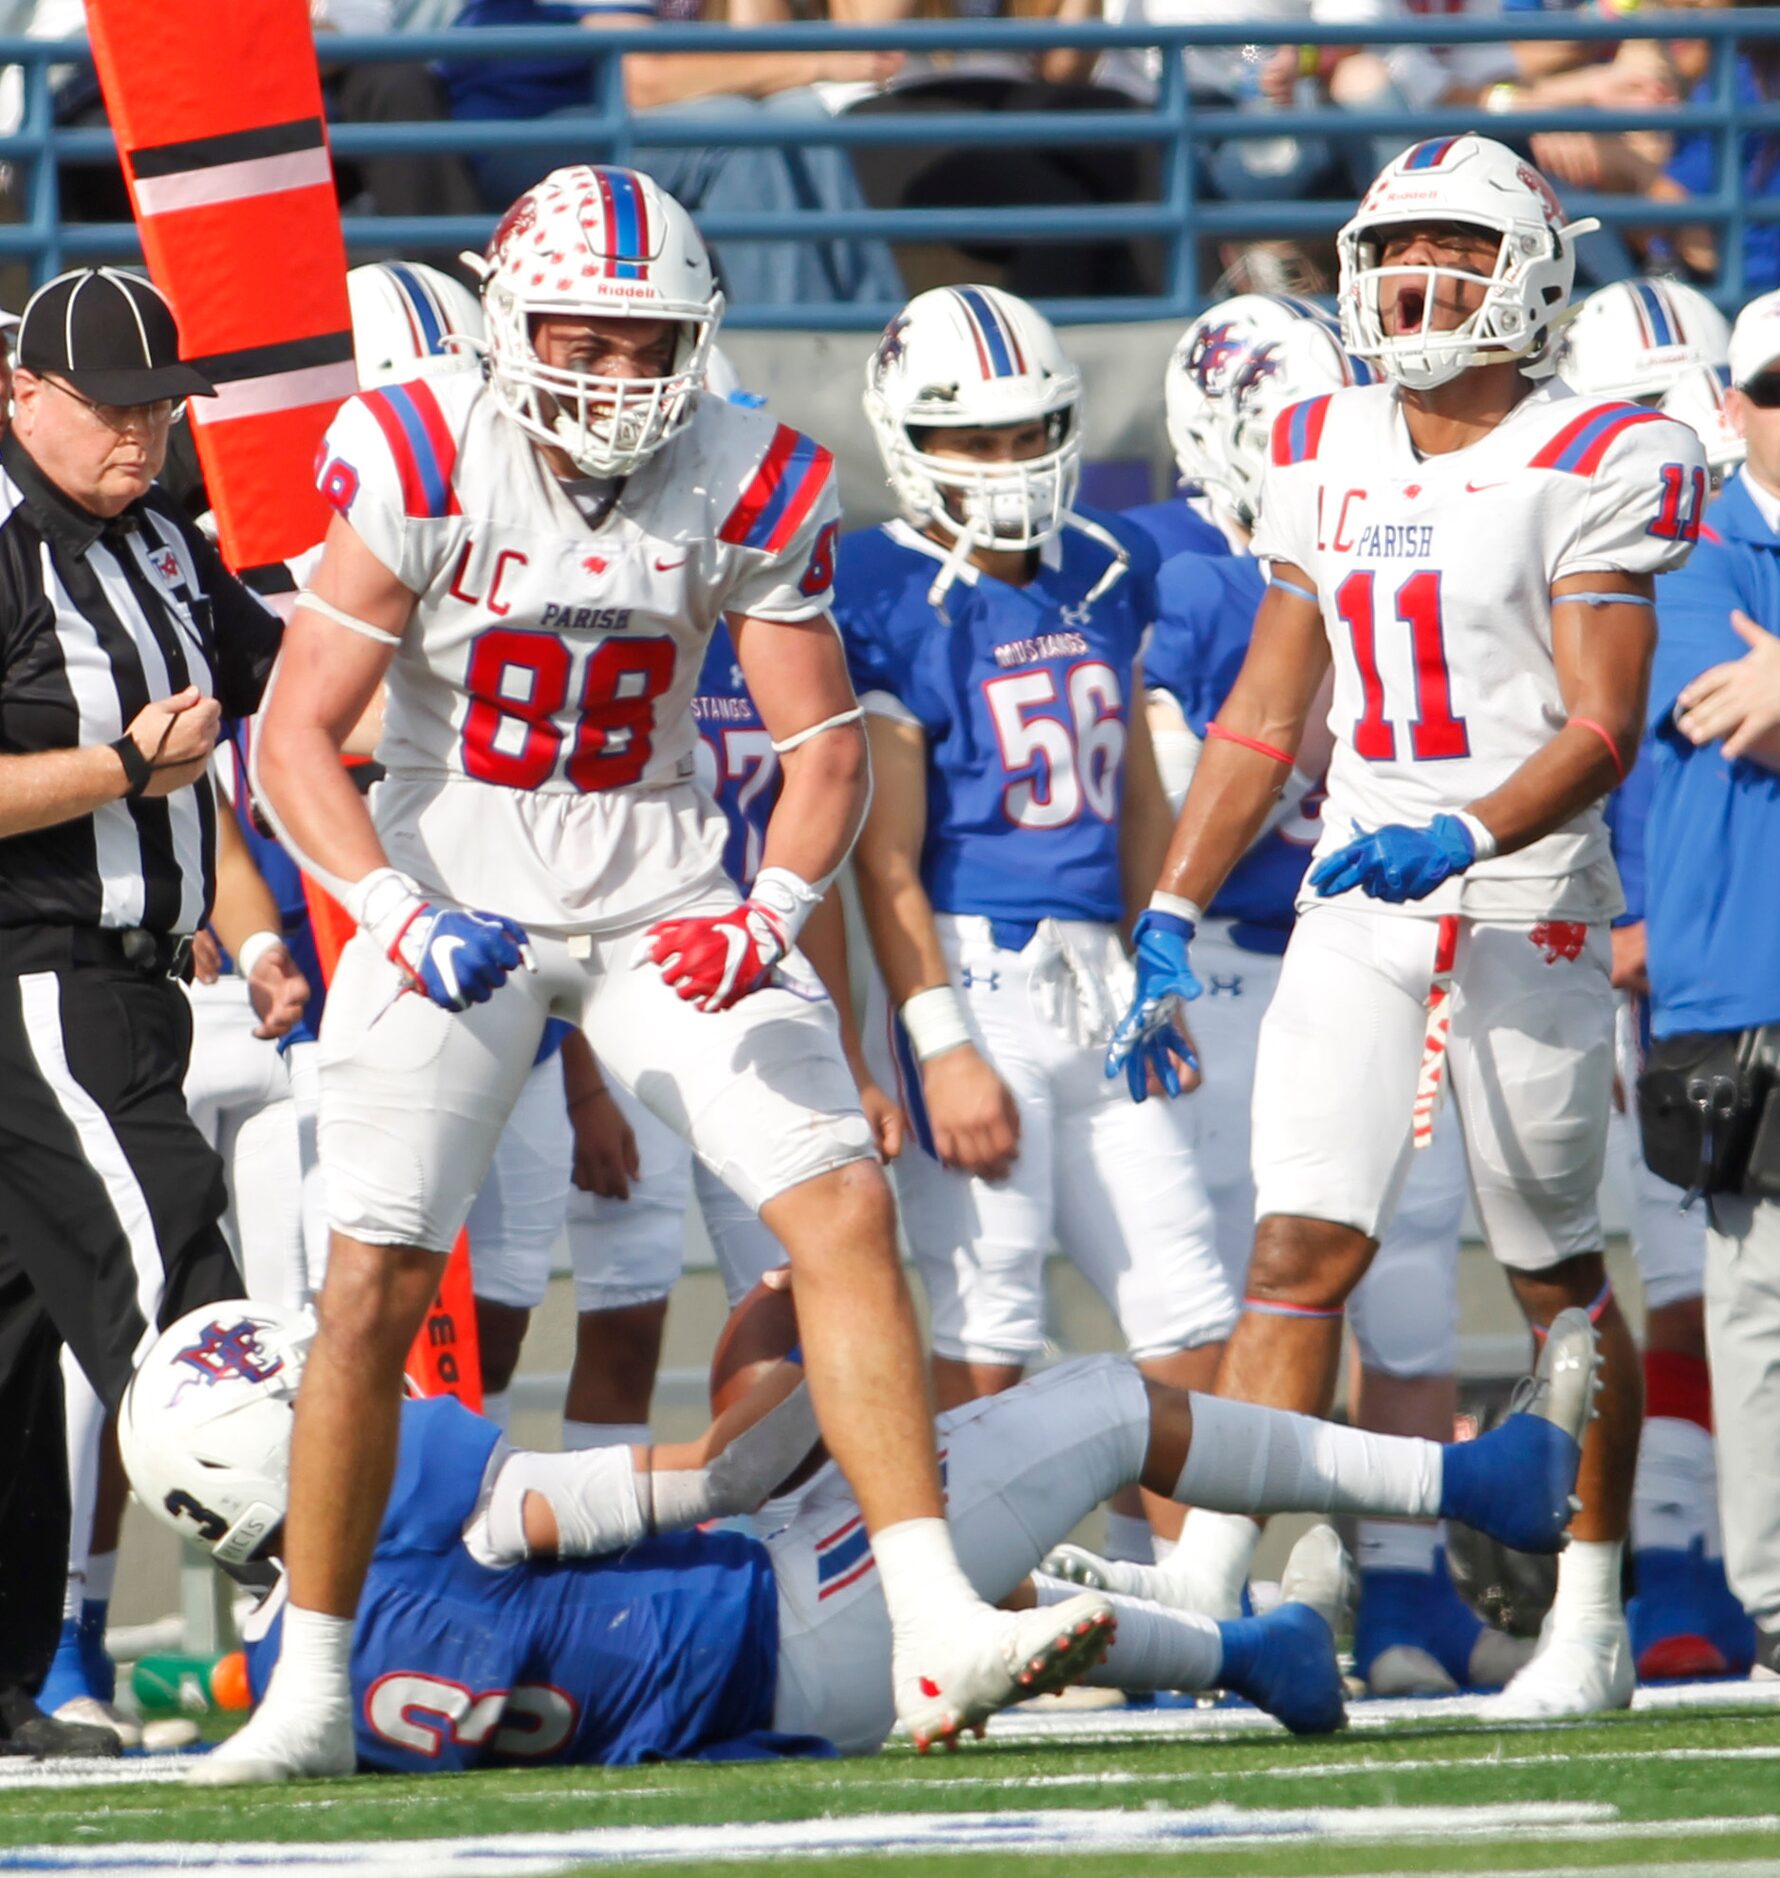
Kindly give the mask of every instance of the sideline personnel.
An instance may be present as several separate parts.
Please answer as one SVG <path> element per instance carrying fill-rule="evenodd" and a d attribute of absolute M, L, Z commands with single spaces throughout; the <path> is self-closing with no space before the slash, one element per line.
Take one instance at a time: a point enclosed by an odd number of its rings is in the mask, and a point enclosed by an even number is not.
<path fill-rule="evenodd" d="M 1714 1416 L 1727 1465 L 1720 1475 L 1720 1510 L 1729 1583 L 1759 1627 L 1756 1676 L 1780 1674 L 1780 1077 L 1780 953 L 1773 942 L 1780 893 L 1780 554 L 1780 291 L 1746 306 L 1732 331 L 1727 412 L 1748 445 L 1747 463 L 1705 514 L 1701 543 L 1687 566 L 1659 583 L 1662 628 L 1652 676 L 1649 716 L 1656 729 L 1654 791 L 1647 828 L 1650 973 L 1655 1044 L 1642 1085 L 1647 1158 L 1667 1145 L 1680 1156 L 1667 1177 L 1708 1193 L 1706 1321 Z M 1687 1100 L 1669 1103 L 1670 1127 L 1648 1097 L 1664 1066 L 1688 1085 L 1723 1083 L 1747 1122 L 1702 1134 Z"/>
<path fill-rule="evenodd" d="M 180 355 L 173 313 L 150 283 L 106 268 L 66 273 L 33 295 L 16 336 L 12 429 L 0 444 L 0 1090 L 0 1709 L 0 1753 L 117 1752 L 113 1733 L 46 1719 L 31 1700 L 56 1644 L 69 1524 L 58 1349 L 67 1341 L 106 1407 L 113 1407 L 159 1324 L 241 1287 L 218 1224 L 224 1193 L 219 1161 L 189 1120 L 181 1090 L 190 1042 L 190 1010 L 176 983 L 213 896 L 217 809 L 207 770 L 222 708 L 244 716 L 256 708 L 279 644 L 278 621 L 224 569 L 214 549 L 153 485 L 184 399 L 214 390 Z"/>

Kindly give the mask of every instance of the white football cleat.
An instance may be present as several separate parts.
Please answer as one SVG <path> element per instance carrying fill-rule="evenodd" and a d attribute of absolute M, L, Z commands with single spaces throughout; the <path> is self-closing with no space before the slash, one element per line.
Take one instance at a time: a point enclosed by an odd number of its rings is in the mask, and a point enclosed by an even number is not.
<path fill-rule="evenodd" d="M 114 1705 L 91 1695 L 71 1698 L 54 1711 L 54 1719 L 70 1723 L 111 1729 L 117 1735 L 122 1749 L 129 1750 L 143 1745 L 143 1730 L 140 1721 L 126 1714 Z"/>
<path fill-rule="evenodd" d="M 1117 1620 L 1106 1597 L 1088 1592 L 1057 1605 L 1018 1612 L 985 1611 L 972 1636 L 947 1664 L 918 1667 L 897 1656 L 894 1681 L 897 1719 L 920 1753 L 939 1745 L 956 1749 L 964 1732 L 983 1733 L 988 1718 L 1013 1703 L 1061 1690 L 1102 1658 L 1113 1640 Z"/>
<path fill-rule="evenodd" d="M 1357 1598 L 1358 1580 L 1353 1563 L 1334 1526 L 1321 1522 L 1305 1532 L 1294 1544 L 1280 1586 L 1282 1602 L 1306 1604 L 1319 1613 L 1335 1638 L 1351 1630 L 1353 1613 Z"/>
<path fill-rule="evenodd" d="M 1538 1720 L 1581 1716 L 1630 1708 L 1637 1680 L 1629 1635 L 1623 1616 L 1552 1627 L 1531 1659 L 1498 1695 L 1488 1699 L 1481 1712 L 1485 1721 Z"/>
<path fill-rule="evenodd" d="M 1233 1599 L 1219 1594 L 1210 1584 L 1202 1583 L 1178 1547 L 1164 1566 L 1106 1559 L 1080 1546 L 1065 1544 L 1053 1548 L 1042 1563 L 1043 1572 L 1090 1589 L 1126 1596 L 1227 1622 L 1243 1615 L 1239 1595 Z"/>
<path fill-rule="evenodd" d="M 351 1708 L 345 1704 L 280 1704 L 271 1694 L 242 1729 L 193 1765 L 189 1783 L 208 1786 L 274 1784 L 293 1779 L 342 1777 L 354 1773 L 356 1765 Z"/>

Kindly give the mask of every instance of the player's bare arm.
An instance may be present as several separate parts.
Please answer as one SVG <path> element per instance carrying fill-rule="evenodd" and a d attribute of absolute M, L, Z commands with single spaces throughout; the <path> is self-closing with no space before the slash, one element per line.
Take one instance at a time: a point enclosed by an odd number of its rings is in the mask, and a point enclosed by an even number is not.
<path fill-rule="evenodd" d="M 1019 1150 L 1019 1112 L 1011 1092 L 969 1038 L 941 946 L 931 904 L 921 880 L 920 858 L 926 832 L 926 740 L 920 727 L 877 714 L 866 719 L 877 785 L 855 859 L 862 907 L 892 1007 L 900 1011 L 925 993 L 940 993 L 933 1005 L 954 1021 L 928 1036 L 918 1020 L 909 1033 L 917 1056 L 937 1154 L 944 1165 L 989 1180 L 1005 1179 Z"/>
<path fill-rule="evenodd" d="M 1261 830 L 1291 770 L 1305 736 L 1311 711 L 1331 665 L 1326 634 L 1310 577 L 1291 565 L 1276 564 L 1256 618 L 1252 641 L 1236 682 L 1208 736 L 1156 882 L 1156 890 L 1205 907 Z"/>
<path fill-rule="evenodd" d="M 1489 829 L 1499 853 L 1511 853 L 1554 831 L 1609 794 L 1630 768 L 1642 737 L 1650 670 L 1657 636 L 1651 576 L 1590 572 L 1560 577 L 1552 588 L 1553 656 L 1569 722 L 1496 790 L 1472 804 L 1469 810 Z M 1607 594 L 1624 594 L 1624 602 L 1601 599 Z"/>
<path fill-rule="evenodd" d="M 399 640 L 413 614 L 416 598 L 376 557 L 342 516 L 331 521 L 322 559 L 307 590 L 320 605 L 299 601 L 289 624 L 255 748 L 255 787 L 283 836 L 314 873 L 337 894 L 388 863 L 365 801 L 338 761 L 356 726 L 376 699 Z"/>
<path fill-rule="evenodd" d="M 211 913 L 211 928 L 234 956 L 239 971 L 247 981 L 252 1005 L 259 1022 L 253 1034 L 264 1041 L 283 1036 L 297 1025 L 312 991 L 283 941 L 283 920 L 274 896 L 259 873 L 237 819 L 220 800 L 217 821 L 216 890 Z"/>
<path fill-rule="evenodd" d="M 600 1197 L 623 1201 L 629 1199 L 631 1182 L 639 1178 L 641 1170 L 634 1131 L 613 1097 L 584 1032 L 576 1029 L 565 1038 L 561 1052 L 565 1098 L 574 1140 L 573 1181 L 576 1187 Z"/>

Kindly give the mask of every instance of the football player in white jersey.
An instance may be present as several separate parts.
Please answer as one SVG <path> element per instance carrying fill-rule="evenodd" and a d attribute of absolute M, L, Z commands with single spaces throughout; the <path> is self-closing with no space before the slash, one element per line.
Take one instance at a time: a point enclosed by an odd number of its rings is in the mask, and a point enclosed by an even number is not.
<path fill-rule="evenodd" d="M 1178 814 L 1204 737 L 1240 667 L 1267 582 L 1248 552 L 1278 412 L 1315 393 L 1373 382 L 1373 370 L 1344 351 L 1334 317 L 1287 296 L 1245 295 L 1212 306 L 1193 323 L 1173 351 L 1164 383 L 1169 434 L 1184 481 L 1201 488 L 1230 556 L 1185 554 L 1165 562 L 1159 581 L 1159 615 L 1144 658 L 1150 726 L 1171 808 Z M 1256 1223 L 1249 1109 L 1261 1019 L 1274 992 L 1310 855 L 1316 841 L 1329 745 L 1322 725 L 1311 726 L 1274 813 L 1211 907 L 1194 956 L 1206 993 L 1191 1013 L 1208 1080 L 1197 1100 L 1201 1167 L 1216 1219 L 1217 1243 L 1233 1287 L 1241 1294 Z M 1458 1242 L 1464 1208 L 1464 1168 L 1455 1126 L 1448 1117 L 1416 1155 L 1396 1214 L 1346 1308 L 1361 1364 L 1349 1411 L 1355 1424 L 1376 1432 L 1448 1438 L 1457 1412 Z M 1377 1694 L 1450 1694 L 1456 1687 L 1500 1686 L 1531 1650 L 1482 1625 L 1451 1585 L 1439 1526 L 1364 1520 L 1356 1532 L 1360 1593 L 1355 1635 L 1356 1667 Z"/>
<path fill-rule="evenodd" d="M 351 1767 L 351 1622 L 392 1475 L 401 1361 L 552 1015 L 585 1028 L 603 1067 L 690 1139 L 784 1241 L 799 1281 L 812 1393 L 830 1446 L 857 1489 L 895 1626 L 897 1710 L 919 1745 L 951 1739 L 1018 1695 L 1070 1680 L 1104 1644 L 1105 1600 L 1033 1615 L 994 1612 L 969 1588 L 946 1528 L 912 1304 L 896 1260 L 892 1204 L 825 999 L 794 948 L 799 928 L 847 853 L 870 793 L 866 742 L 827 605 L 837 516 L 830 452 L 771 418 L 699 392 L 722 303 L 702 241 L 681 206 L 635 172 L 580 166 L 557 171 L 516 201 L 495 230 L 484 266 L 487 370 L 364 393 L 343 405 L 321 452 L 320 485 L 336 510 L 322 562 L 296 607 L 260 745 L 261 792 L 289 839 L 357 920 L 324 1017 L 322 1146 L 334 1240 L 318 1339 L 298 1407 L 288 1544 L 292 1600 L 279 1669 L 261 1713 L 206 1768 L 215 1781 L 278 1779 Z M 693 785 L 693 692 L 711 630 L 723 618 L 783 766 L 784 786 L 751 896 L 743 902 L 720 868 L 724 825 Z M 335 762 L 342 734 L 388 675 L 374 816 Z"/>
<path fill-rule="evenodd" d="M 1727 1635 L 1722 1615 L 1734 1608 L 1718 1555 L 1715 1462 L 1704 1324 L 1705 1218 L 1645 1165 L 1633 1101 L 1648 1031 L 1643 905 L 1645 817 L 1653 771 L 1648 753 L 1609 804 L 1609 819 L 1629 907 L 1612 929 L 1620 1098 L 1610 1126 L 1609 1151 L 1627 1183 L 1632 1207 L 1632 1243 L 1645 1289 L 1644 1371 L 1645 1413 L 1629 1528 L 1637 1594 L 1628 1609 L 1635 1661 L 1644 1680 L 1723 1674 L 1738 1660 L 1740 1640 Z M 1584 396 L 1623 398 L 1662 409 L 1700 434 L 1714 482 L 1728 459 L 1722 385 L 1729 384 L 1729 326 L 1722 313 L 1697 288 L 1667 280 L 1628 279 L 1601 288 L 1586 300 L 1566 331 L 1558 372 Z"/>
<path fill-rule="evenodd" d="M 1348 348 L 1380 365 L 1387 381 L 1295 404 L 1277 420 L 1254 549 L 1271 578 L 1241 675 L 1209 733 L 1154 899 L 1138 930 L 1138 993 L 1108 1060 L 1118 1073 L 1198 990 L 1187 949 L 1207 906 L 1266 818 L 1332 664 L 1334 750 L 1316 862 L 1262 1031 L 1253 1111 L 1258 1226 L 1244 1312 L 1219 1375 L 1221 1393 L 1307 1409 L 1329 1401 L 1343 1307 L 1394 1214 L 1419 1131 L 1450 1084 L 1482 1228 L 1535 1327 L 1571 1303 L 1589 1307 L 1602 1333 L 1605 1387 L 1585 1455 L 1578 1513 L 1544 1647 L 1495 1701 L 1503 1715 L 1550 1715 L 1625 1706 L 1634 1683 L 1619 1585 L 1642 1396 L 1636 1350 L 1606 1281 L 1598 1206 L 1613 1069 L 1608 924 L 1623 906 L 1600 805 L 1637 754 L 1655 628 L 1652 577 L 1688 555 L 1706 494 L 1706 465 L 1694 434 L 1644 406 L 1584 401 L 1549 383 L 1551 331 L 1573 284 L 1575 233 L 1546 181 L 1505 146 L 1469 134 L 1416 144 L 1383 171 L 1340 236 L 1341 306 Z"/>

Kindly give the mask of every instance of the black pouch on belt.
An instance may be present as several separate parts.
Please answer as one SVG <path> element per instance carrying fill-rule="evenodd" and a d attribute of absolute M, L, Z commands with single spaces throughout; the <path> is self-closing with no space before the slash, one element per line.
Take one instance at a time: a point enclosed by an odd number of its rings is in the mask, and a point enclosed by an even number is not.
<path fill-rule="evenodd" d="M 1638 1106 L 1644 1158 L 1653 1172 L 1686 1192 L 1685 1205 L 1696 1197 L 1741 1191 L 1765 1108 L 1774 1089 L 1774 1073 L 1760 1046 L 1764 1033 L 1760 1029 L 1739 1032 L 1683 1033 L 1655 1041 L 1638 1082 Z M 1780 1126 L 1773 1129 L 1775 1158 L 1780 1162 Z"/>

